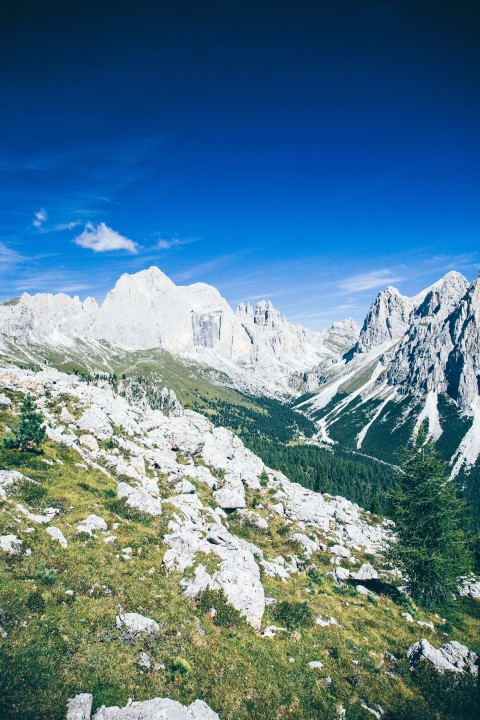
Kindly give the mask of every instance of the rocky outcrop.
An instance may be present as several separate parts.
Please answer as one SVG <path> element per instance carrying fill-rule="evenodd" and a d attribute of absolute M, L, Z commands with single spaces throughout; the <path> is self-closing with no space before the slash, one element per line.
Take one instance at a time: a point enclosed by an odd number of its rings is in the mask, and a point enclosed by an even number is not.
<path fill-rule="evenodd" d="M 204 702 L 200 700 L 196 700 L 186 707 L 176 701 L 166 698 L 156 698 L 145 701 L 129 701 L 125 707 L 113 706 L 109 707 L 103 706 L 91 717 L 91 711 L 93 700 L 93 695 L 86 693 L 82 693 L 68 701 L 66 720 L 220 720 L 219 716 Z"/>
<path fill-rule="evenodd" d="M 446 671 L 460 673 L 467 671 L 474 675 L 478 675 L 478 656 L 464 645 L 456 641 L 452 641 L 437 649 L 430 644 L 427 639 L 422 639 L 411 646 L 407 652 L 407 656 L 410 661 L 412 667 L 425 660 L 431 662 L 438 672 L 443 673 Z"/>
<path fill-rule="evenodd" d="M 80 439 L 73 434 L 70 447 L 79 453 L 83 464 L 105 472 L 113 486 L 117 474 L 117 495 L 132 507 L 152 516 L 152 523 L 162 513 L 167 515 L 166 526 L 159 538 L 165 549 L 163 564 L 165 570 L 179 572 L 181 585 L 187 596 L 194 597 L 207 588 L 223 591 L 227 600 L 255 629 L 260 630 L 265 608 L 265 597 L 261 572 L 287 582 L 317 550 L 326 548 L 326 537 L 341 556 L 352 558 L 356 552 L 377 553 L 383 546 L 388 526 L 375 524 L 358 506 L 342 498 L 321 495 L 292 482 L 281 473 L 266 468 L 262 460 L 245 447 L 238 436 L 224 428 L 215 427 L 203 416 L 188 410 L 177 416 L 132 403 L 103 383 L 86 383 L 72 375 L 65 375 L 49 368 L 37 373 L 17 368 L 0 369 L 0 387 L 6 383 L 14 390 L 27 386 L 43 408 L 53 442 L 63 443 L 62 425 L 58 425 L 58 410 L 50 412 L 42 401 L 47 387 L 50 403 L 62 402 L 79 408 L 93 440 L 99 441 L 107 428 L 112 428 L 113 449 L 96 450 L 96 443 L 80 443 Z M 304 560 L 293 553 L 287 556 L 268 557 L 260 547 L 236 535 L 230 519 L 264 534 L 269 527 L 269 520 L 277 522 L 279 515 L 289 528 L 288 538 Z M 116 535 L 106 536 L 108 525 L 100 515 L 91 514 L 75 523 L 77 532 L 103 538 L 107 544 L 115 541 Z M 255 511 L 247 507 L 247 497 L 253 491 L 261 501 Z M 61 543 L 66 542 L 61 528 L 50 528 L 51 537 Z M 123 548 L 121 557 L 132 564 L 136 560 L 130 548 Z M 24 520 L 34 516 L 28 508 L 14 509 Z M 3 474 L 5 482 L 14 481 L 17 477 Z M 58 512 L 52 507 L 52 515 L 45 518 L 49 522 Z M 123 481 L 126 473 L 132 480 L 132 484 Z M 121 622 L 130 615 L 118 614 Z M 160 473 L 165 477 L 160 491 Z"/>

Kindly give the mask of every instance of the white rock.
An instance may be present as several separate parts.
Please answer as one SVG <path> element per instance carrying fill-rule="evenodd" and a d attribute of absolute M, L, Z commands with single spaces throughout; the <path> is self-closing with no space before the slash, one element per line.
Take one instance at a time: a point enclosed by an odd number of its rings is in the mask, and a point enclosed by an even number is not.
<path fill-rule="evenodd" d="M 59 513 L 58 509 L 50 507 L 47 508 L 44 515 L 35 514 L 31 512 L 21 504 L 17 504 L 16 509 L 30 521 L 39 524 L 47 524 Z"/>
<path fill-rule="evenodd" d="M 357 584 L 355 588 L 357 592 L 361 595 L 366 596 L 374 596 L 374 593 L 361 584 Z"/>
<path fill-rule="evenodd" d="M 366 581 L 374 579 L 378 579 L 378 572 L 374 569 L 372 565 L 368 563 L 363 563 L 357 572 L 351 573 L 351 577 L 355 580 Z"/>
<path fill-rule="evenodd" d="M 338 567 L 337 567 L 333 574 L 336 581 L 336 582 L 340 582 L 348 580 L 350 576 L 350 571 L 346 568 L 340 566 Z"/>
<path fill-rule="evenodd" d="M 0 550 L 6 553 L 14 555 L 18 555 L 21 550 L 21 546 L 24 542 L 17 537 L 17 536 L 13 534 L 6 535 L 0 536 Z"/>
<path fill-rule="evenodd" d="M 60 421 L 65 424 L 70 424 L 75 422 L 75 418 L 73 414 L 70 412 L 66 406 L 64 406 L 61 411 L 60 416 Z"/>
<path fill-rule="evenodd" d="M 91 714 L 91 709 L 93 700 L 93 696 L 88 693 L 82 693 L 69 700 L 68 699 L 66 720 L 90 720 Z"/>
<path fill-rule="evenodd" d="M 180 494 L 190 494 L 196 492 L 196 487 L 189 481 L 184 479 L 175 484 L 174 489 L 175 493 Z"/>
<path fill-rule="evenodd" d="M 80 436 L 79 441 L 80 445 L 85 448 L 93 452 L 99 452 L 99 447 L 97 439 L 93 435 L 89 434 L 84 435 Z"/>
<path fill-rule="evenodd" d="M 324 664 L 319 661 L 311 661 L 307 663 L 307 665 L 308 667 L 314 669 L 322 669 Z"/>
<path fill-rule="evenodd" d="M 0 499 L 6 499 L 7 489 L 18 483 L 22 481 L 28 481 L 33 482 L 27 477 L 18 471 L 0 470 Z"/>
<path fill-rule="evenodd" d="M 460 586 L 459 590 L 459 594 L 462 596 L 471 597 L 474 599 L 480 599 L 480 581 L 473 577 L 463 579 L 461 586 Z"/>
<path fill-rule="evenodd" d="M 105 440 L 113 436 L 113 430 L 105 412 L 97 406 L 92 406 L 86 410 L 79 419 L 77 423 L 78 429 L 88 431 L 98 439 L 101 440 Z"/>
<path fill-rule="evenodd" d="M 179 702 L 165 698 L 156 698 L 145 701 L 135 701 L 129 700 L 126 706 L 122 708 L 115 706 L 108 707 L 102 706 L 91 718 L 92 694 L 83 693 L 68 701 L 67 720 L 220 720 L 219 716 L 204 702 L 200 700 L 196 700 L 187 707 L 182 706 Z"/>
<path fill-rule="evenodd" d="M 245 508 L 246 504 L 244 487 L 242 481 L 234 476 L 229 475 L 225 478 L 223 486 L 214 492 L 214 499 L 222 509 L 229 510 L 233 510 L 239 508 Z"/>
<path fill-rule="evenodd" d="M 431 621 L 425 622 L 427 621 L 417 621 L 417 625 L 424 627 L 426 627 L 434 632 L 435 632 L 435 627 Z"/>
<path fill-rule="evenodd" d="M 403 612 L 402 611 L 401 616 L 407 620 L 407 622 L 414 622 L 414 618 L 413 617 L 409 612 Z"/>
<path fill-rule="evenodd" d="M 116 618 L 116 624 L 117 628 L 125 627 L 130 632 L 134 634 L 139 634 L 143 633 L 154 634 L 159 632 L 160 628 L 157 622 L 152 619 L 137 613 L 119 613 Z"/>
<path fill-rule="evenodd" d="M 339 557 L 348 558 L 350 558 L 351 554 L 350 550 L 344 546 L 336 544 L 329 548 L 329 553 L 330 553 Z"/>
<path fill-rule="evenodd" d="M 262 637 L 269 638 L 274 638 L 278 632 L 288 632 L 287 628 L 280 627 L 273 625 L 268 625 L 261 634 Z"/>
<path fill-rule="evenodd" d="M 152 496 L 145 487 L 134 487 L 122 482 L 117 485 L 117 494 L 118 498 L 126 498 L 126 505 L 139 510 L 144 513 L 155 517 L 162 514 L 162 504 L 160 499 Z"/>
<path fill-rule="evenodd" d="M 95 514 L 92 514 L 85 519 L 77 524 L 77 532 L 83 532 L 93 536 L 93 533 L 97 531 L 104 532 L 108 530 L 107 524 L 103 518 Z"/>
<path fill-rule="evenodd" d="M 47 533 L 54 539 L 59 542 L 59 543 L 64 549 L 68 547 L 68 543 L 61 530 L 55 526 L 51 526 L 46 529 Z"/>
<path fill-rule="evenodd" d="M 319 549 L 319 543 L 313 540 L 306 535 L 302 533 L 296 532 L 291 535 L 291 539 L 299 543 L 302 547 L 305 555 L 308 559 L 315 552 Z"/>
<path fill-rule="evenodd" d="M 0 406 L 10 408 L 12 405 L 10 398 L 3 393 L 0 393 Z"/>
<path fill-rule="evenodd" d="M 468 670 L 472 675 L 478 675 L 478 656 L 464 645 L 456 641 L 452 641 L 437 649 L 430 644 L 427 639 L 422 639 L 411 646 L 407 652 L 407 656 L 412 666 L 414 666 L 419 662 L 425 660 L 430 661 L 438 672 L 442 673 L 446 671 L 453 672 L 463 672 Z"/>
<path fill-rule="evenodd" d="M 148 670 L 150 670 L 152 666 L 151 660 L 148 654 L 142 651 L 141 651 L 139 655 L 139 663 L 140 665 Z"/>
<path fill-rule="evenodd" d="M 338 623 L 336 619 L 332 617 L 326 618 L 320 616 L 316 618 L 316 624 L 322 627 L 327 627 L 333 625 L 337 625 Z"/>
<path fill-rule="evenodd" d="M 192 703 L 188 706 L 187 710 L 195 720 L 220 720 L 218 714 L 213 711 L 204 701 L 197 699 Z"/>

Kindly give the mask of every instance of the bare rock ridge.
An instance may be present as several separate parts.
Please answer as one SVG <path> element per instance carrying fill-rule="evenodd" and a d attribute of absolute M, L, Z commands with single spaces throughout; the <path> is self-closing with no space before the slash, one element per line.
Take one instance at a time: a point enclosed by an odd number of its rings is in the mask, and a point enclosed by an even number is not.
<path fill-rule="evenodd" d="M 424 392 L 447 393 L 465 409 L 478 398 L 480 382 L 480 275 L 471 285 L 460 273 L 452 271 L 414 298 L 403 297 L 395 288 L 389 287 L 378 295 L 367 315 L 357 343 L 349 355 L 349 361 L 364 353 L 381 350 L 389 384 L 399 387 L 404 392 L 412 389 Z"/>
<path fill-rule="evenodd" d="M 234 379 L 245 378 L 245 372 L 255 370 L 258 388 L 274 394 L 279 391 L 288 392 L 300 388 L 304 374 L 314 370 L 323 363 L 329 364 L 341 361 L 341 354 L 355 343 L 358 335 L 356 324 L 350 320 L 327 331 L 315 332 L 287 322 L 269 302 L 261 301 L 254 310 L 248 305 L 241 305 L 235 313 L 215 287 L 202 283 L 178 287 L 157 266 L 131 275 L 123 274 L 100 306 L 91 298 L 82 301 L 64 294 L 42 294 L 31 296 L 26 293 L 16 300 L 0 305 L 0 348 L 2 336 L 23 343 L 36 342 L 59 347 L 72 345 L 76 340 L 107 341 L 113 345 L 127 350 L 162 349 L 174 354 L 194 359 L 221 371 Z"/>

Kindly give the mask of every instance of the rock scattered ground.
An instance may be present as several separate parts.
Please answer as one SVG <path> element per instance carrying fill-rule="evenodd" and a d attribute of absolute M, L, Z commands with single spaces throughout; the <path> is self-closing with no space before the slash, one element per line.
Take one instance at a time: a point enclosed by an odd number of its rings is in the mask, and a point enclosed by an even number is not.
<path fill-rule="evenodd" d="M 402 578 L 384 566 L 382 554 L 392 526 L 343 498 L 313 493 L 266 466 L 231 431 L 214 427 L 208 419 L 173 402 L 171 415 L 115 394 L 109 385 L 89 383 L 46 367 L 40 373 L 8 366 L 0 369 L 0 390 L 11 395 L 31 392 L 45 417 L 49 444 L 42 470 L 63 472 L 63 462 L 78 466 L 81 499 L 37 511 L 27 501 L 17 502 L 17 488 L 39 485 L 16 470 L 0 470 L 0 499 L 7 522 L 0 538 L 0 555 L 10 567 L 31 556 L 33 572 L 27 580 L 30 591 L 38 586 L 29 583 L 54 582 L 46 567 L 36 560 L 40 539 L 49 554 L 61 556 L 61 562 L 82 550 L 100 562 L 103 573 L 110 563 L 118 565 L 118 574 L 94 582 L 89 577 L 60 589 L 53 585 L 52 595 L 61 615 L 79 603 L 95 631 L 95 653 L 108 641 L 132 649 L 132 657 L 123 668 L 152 684 L 171 673 L 178 688 L 183 672 L 188 686 L 191 669 L 181 656 L 169 664 L 157 651 L 174 638 L 178 654 L 197 646 L 207 655 L 231 631 L 221 629 L 220 607 L 214 599 L 205 612 L 198 607 L 204 591 L 222 591 L 227 604 L 243 617 L 240 648 L 253 646 L 265 673 L 273 661 L 287 683 L 288 673 L 301 672 L 294 686 L 308 685 L 320 704 L 336 684 L 333 662 L 344 664 L 348 687 L 356 688 L 368 663 L 387 682 L 397 683 L 395 654 L 403 657 L 408 646 L 412 667 L 424 657 L 440 669 L 476 674 L 477 655 L 454 640 L 438 650 L 419 634 L 438 637 L 444 629 L 442 619 L 420 615 L 408 599 L 398 608 L 378 594 L 382 583 L 401 585 Z M 140 697 L 160 696 L 121 707 L 102 707 L 92 716 L 92 697 L 85 692 L 70 701 L 67 720 L 134 720 L 144 719 L 213 720 L 219 716 L 200 700 L 190 705 L 162 697 L 175 695 L 168 686 L 146 695 L 145 686 Z M 196 617 L 182 620 L 175 629 L 166 629 L 163 602 L 175 602 L 176 596 Z M 280 614 L 287 598 L 287 608 L 314 608 L 306 629 Z M 396 622 L 408 639 L 397 652 L 383 632 L 385 624 Z M 375 697 L 369 697 L 363 692 L 350 700 L 371 714 L 381 713 Z M 473 602 L 478 582 L 474 577 L 466 579 L 461 591 Z M 223 718 L 235 718 L 235 710 L 213 702 Z M 88 614 L 95 601 L 102 610 L 102 627 L 98 629 L 99 618 Z M 8 643 L 10 628 L 5 629 L 0 607 L 0 636 Z M 253 669 L 240 664 L 239 656 L 237 675 Z M 151 601 L 145 601 L 142 586 L 149 587 Z M 248 690 L 252 694 L 262 679 L 258 676 Z M 229 670 L 223 657 L 218 677 Z M 129 583 L 131 597 L 122 595 L 124 583 Z M 89 478 L 90 472 L 100 479 L 94 487 Z M 303 646 L 308 635 L 314 636 L 306 651 Z M 371 631 L 377 614 L 380 630 Z M 61 636 L 70 642 L 68 625 Z M 168 600 L 158 593 L 168 586 Z M 138 534 L 127 533 L 138 522 Z M 98 572 L 91 559 L 89 574 Z M 343 650 L 336 655 L 336 642 Z"/>

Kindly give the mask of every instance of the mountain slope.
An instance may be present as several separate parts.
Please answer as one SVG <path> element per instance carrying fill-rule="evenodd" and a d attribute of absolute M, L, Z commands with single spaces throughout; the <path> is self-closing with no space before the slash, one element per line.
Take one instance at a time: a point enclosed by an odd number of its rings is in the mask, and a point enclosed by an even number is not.
<path fill-rule="evenodd" d="M 401 581 L 382 561 L 382 547 L 390 526 L 343 499 L 312 493 L 269 469 L 231 433 L 192 411 L 158 412 L 119 395 L 105 381 L 91 382 L 47 368 L 37 373 L 11 366 L 0 369 L 0 434 L 16 423 L 19 400 L 28 391 L 34 396 L 46 420 L 48 439 L 40 455 L 0 449 L 0 623 L 0 715 L 7 720 L 63 719 L 66 700 L 80 692 L 93 694 L 94 707 L 126 704 L 130 696 L 140 700 L 166 696 L 188 707 L 196 697 L 207 703 L 224 720 L 270 720 L 277 717 L 306 720 L 347 718 L 367 720 L 373 711 L 400 719 L 435 716 L 442 720 L 474 717 L 474 685 L 466 674 L 456 689 L 439 675 L 409 670 L 406 650 L 423 637 L 434 639 L 441 633 L 470 644 L 479 634 L 473 599 L 461 599 L 449 624 L 417 608 L 395 586 Z"/>

